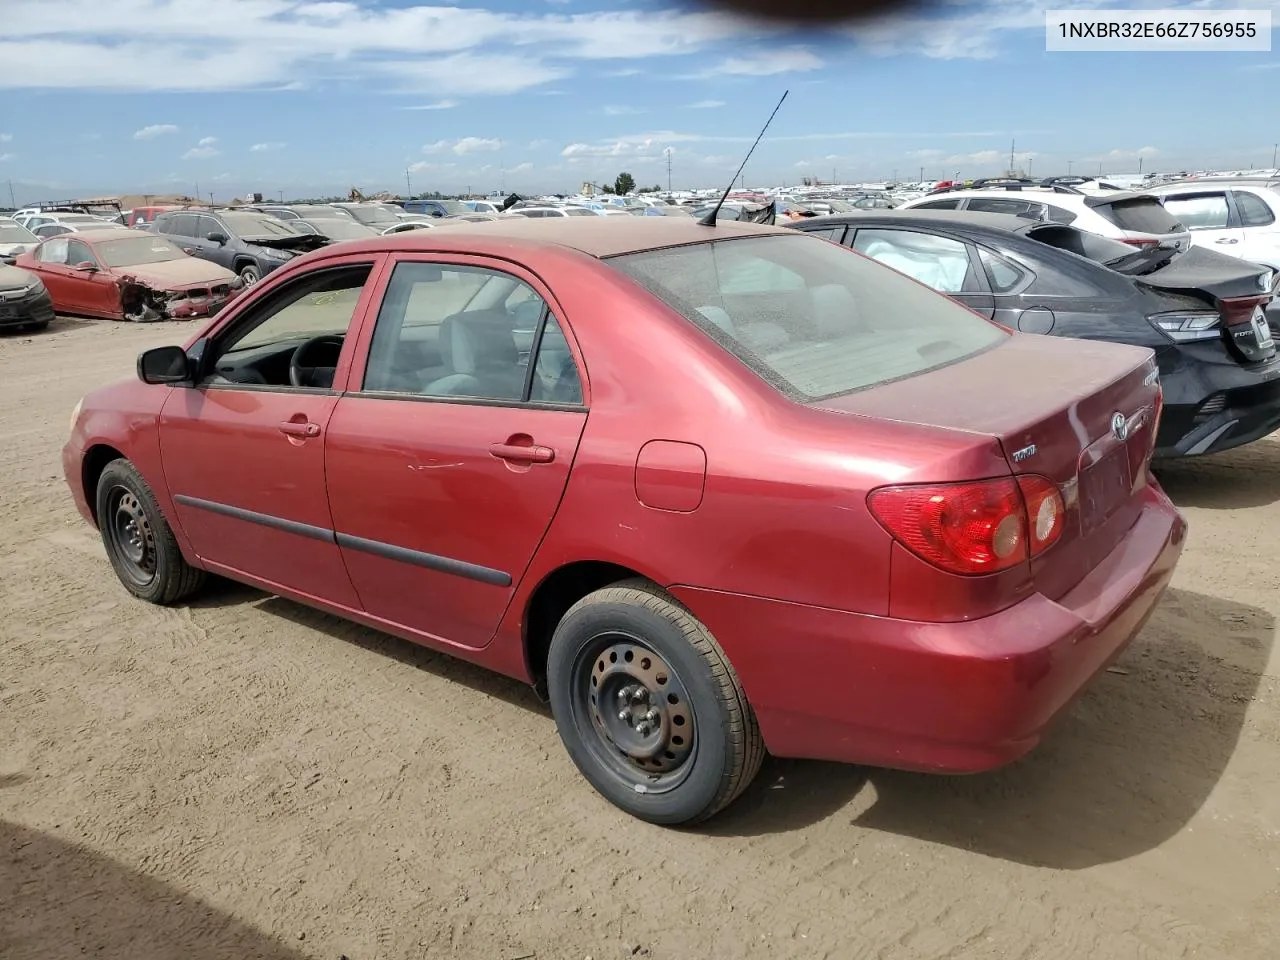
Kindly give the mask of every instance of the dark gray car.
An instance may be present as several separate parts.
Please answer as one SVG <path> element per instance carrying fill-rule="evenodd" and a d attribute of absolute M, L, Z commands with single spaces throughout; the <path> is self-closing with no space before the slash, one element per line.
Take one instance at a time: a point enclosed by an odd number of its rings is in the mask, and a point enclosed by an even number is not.
<path fill-rule="evenodd" d="M 232 210 L 178 210 L 162 213 L 157 218 L 151 230 L 167 237 L 189 254 L 218 264 L 236 272 L 247 286 L 255 283 L 268 273 L 300 254 L 317 248 L 329 242 L 327 238 L 313 233 L 300 233 L 275 217 L 260 212 Z"/>

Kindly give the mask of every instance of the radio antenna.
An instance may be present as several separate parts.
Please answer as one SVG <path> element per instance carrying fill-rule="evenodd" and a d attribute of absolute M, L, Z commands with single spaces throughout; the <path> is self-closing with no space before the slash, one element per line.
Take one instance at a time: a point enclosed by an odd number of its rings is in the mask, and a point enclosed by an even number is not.
<path fill-rule="evenodd" d="M 717 216 L 750 158 L 788 95 L 789 91 L 784 92 L 741 164 L 719 201 L 698 223 L 703 226 L 714 227 L 717 223 Z"/>

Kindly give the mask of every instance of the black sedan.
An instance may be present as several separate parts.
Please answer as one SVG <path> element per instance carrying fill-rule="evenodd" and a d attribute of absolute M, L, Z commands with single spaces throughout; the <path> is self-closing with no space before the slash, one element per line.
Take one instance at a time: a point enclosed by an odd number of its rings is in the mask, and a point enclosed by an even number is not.
<path fill-rule="evenodd" d="M 39 330 L 46 328 L 54 317 L 55 312 L 51 298 L 41 279 L 31 272 L 0 263 L 0 328 L 12 328 Z"/>
<path fill-rule="evenodd" d="M 1157 440 L 1157 457 L 1168 458 L 1217 452 L 1257 440 L 1280 428 L 1280 363 L 1271 327 L 1280 325 L 1279 305 L 1272 300 L 1273 278 L 1270 269 L 1196 247 L 1183 250 L 1131 246 L 1060 224 L 1030 221 L 1015 216 L 947 211 L 882 211 L 802 219 L 789 226 L 851 247 L 948 295 L 1004 326 L 1029 333 L 1111 341 L 1151 347 L 1157 355 L 1165 405 Z"/>

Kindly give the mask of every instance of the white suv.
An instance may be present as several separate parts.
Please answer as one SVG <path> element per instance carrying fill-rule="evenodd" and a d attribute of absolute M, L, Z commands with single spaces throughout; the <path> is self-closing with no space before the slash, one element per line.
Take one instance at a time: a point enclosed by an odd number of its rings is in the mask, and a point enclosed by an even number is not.
<path fill-rule="evenodd" d="M 1168 184 L 1153 188 L 1150 192 L 1160 199 L 1169 213 L 1190 227 L 1193 244 L 1270 267 L 1280 274 L 1280 181 L 1272 180 L 1219 179 L 1213 178 Z"/>
<path fill-rule="evenodd" d="M 1191 232 L 1151 194 L 1122 191 L 1102 191 L 1086 193 L 1075 188 L 1017 184 L 1003 188 L 962 187 L 906 201 L 898 205 L 897 209 L 956 209 L 980 212 L 1013 214 L 1032 219 L 1068 224 L 1092 233 L 1137 246 L 1165 246 L 1176 250 L 1191 245 Z"/>

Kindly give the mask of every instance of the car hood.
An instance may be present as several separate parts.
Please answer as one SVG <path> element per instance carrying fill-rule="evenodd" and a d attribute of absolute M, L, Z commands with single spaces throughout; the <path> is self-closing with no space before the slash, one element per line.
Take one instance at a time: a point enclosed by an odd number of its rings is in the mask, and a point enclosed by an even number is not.
<path fill-rule="evenodd" d="M 24 289 L 30 286 L 38 279 L 34 273 L 12 266 L 0 264 L 0 290 Z"/>
<path fill-rule="evenodd" d="M 214 263 L 193 257 L 184 258 L 156 263 L 114 268 L 112 272 L 117 276 L 134 278 L 158 289 L 174 289 L 202 283 L 216 283 L 229 282 L 235 279 L 235 273 Z"/>

